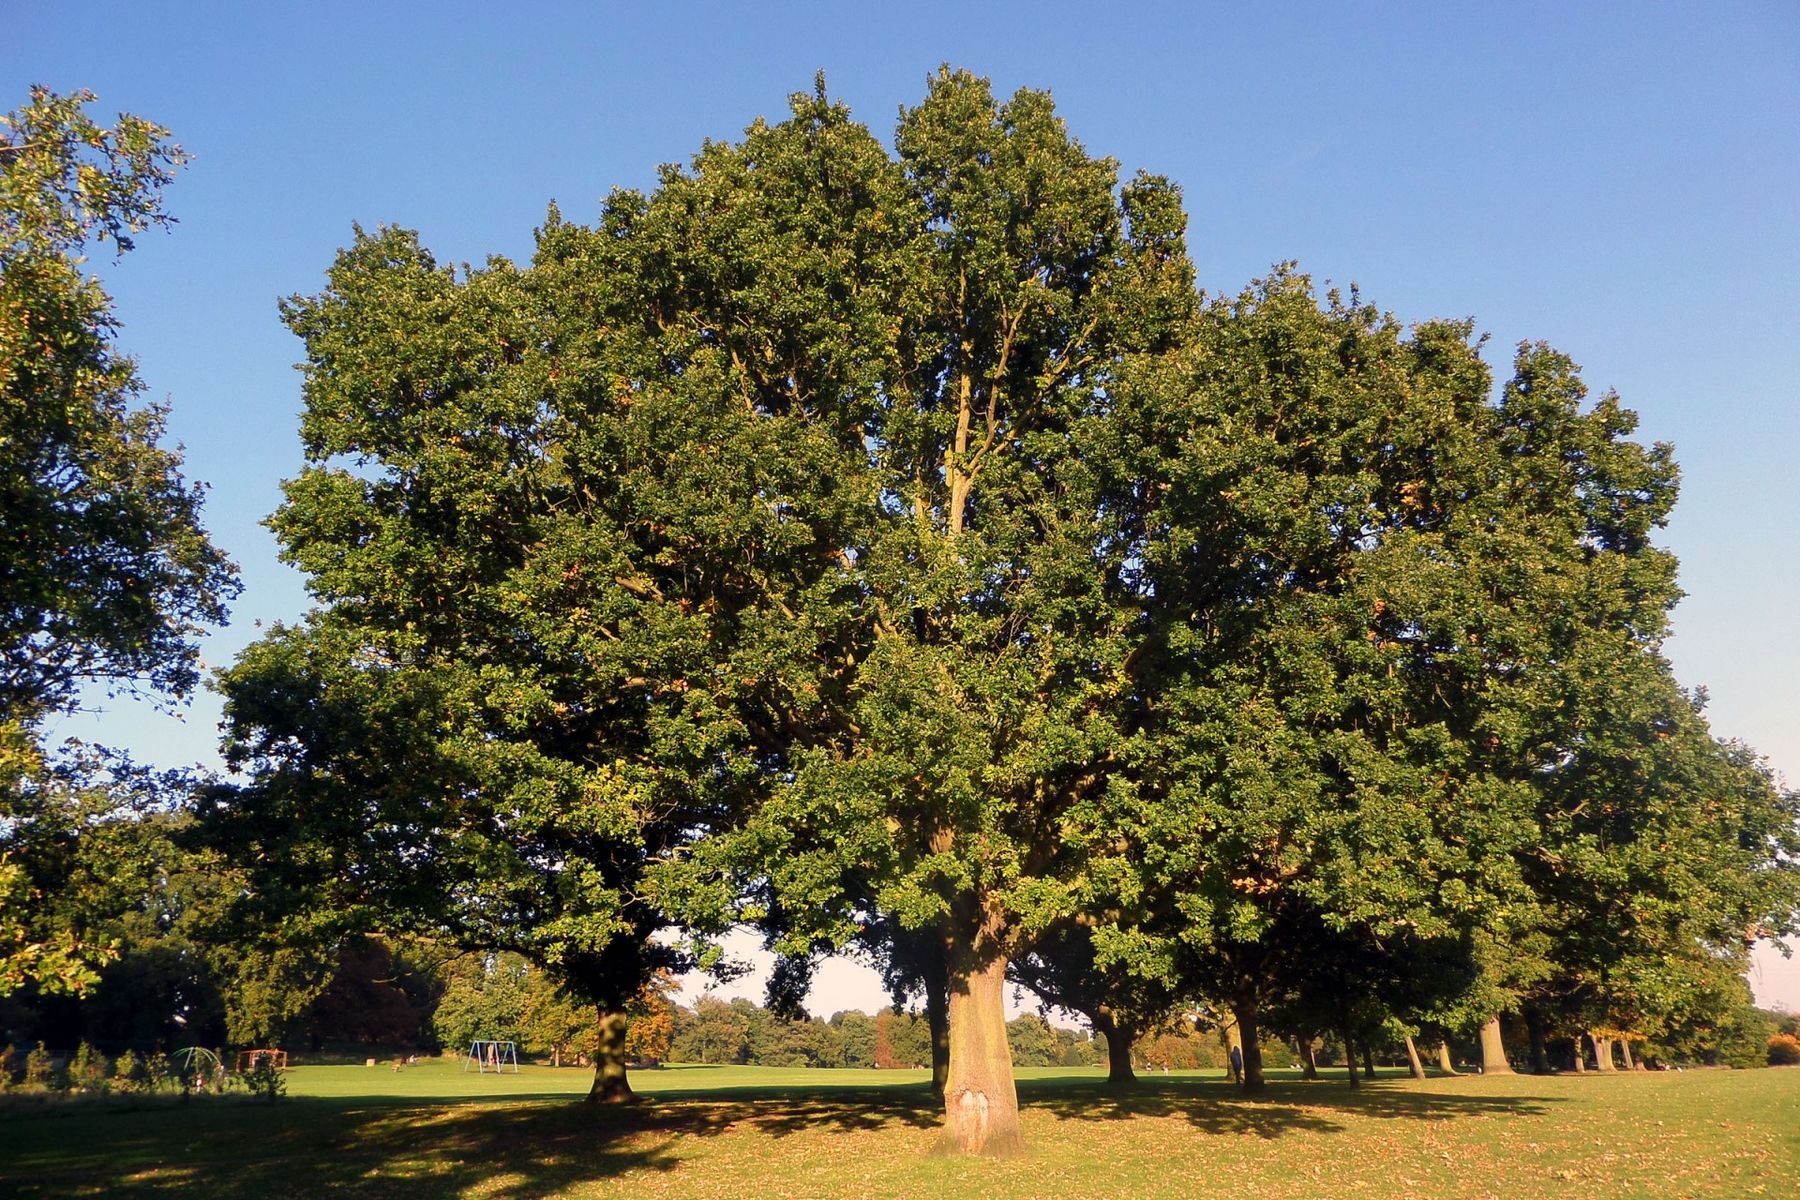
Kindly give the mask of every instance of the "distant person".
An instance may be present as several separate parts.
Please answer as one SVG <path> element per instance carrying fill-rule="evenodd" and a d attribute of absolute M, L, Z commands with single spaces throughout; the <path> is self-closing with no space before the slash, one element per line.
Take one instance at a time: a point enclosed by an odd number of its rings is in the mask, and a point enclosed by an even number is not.
<path fill-rule="evenodd" d="M 1241 1084 L 1243 1080 L 1243 1056 L 1240 1047 L 1234 1045 L 1230 1047 L 1229 1056 L 1230 1076 L 1233 1082 Z"/>

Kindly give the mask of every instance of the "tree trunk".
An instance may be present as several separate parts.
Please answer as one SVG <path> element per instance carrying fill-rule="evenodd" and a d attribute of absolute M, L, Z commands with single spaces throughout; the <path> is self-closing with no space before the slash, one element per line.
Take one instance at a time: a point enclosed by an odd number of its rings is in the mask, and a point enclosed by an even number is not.
<path fill-rule="evenodd" d="M 1615 1068 L 1614 1064 L 1611 1039 L 1602 1037 L 1594 1033 L 1589 1034 L 1594 1047 L 1597 1070 L 1601 1072 L 1612 1072 Z"/>
<path fill-rule="evenodd" d="M 923 971 L 926 994 L 926 1013 L 930 1030 L 932 1059 L 932 1091 L 935 1098 L 943 1100 L 949 1069 L 950 1051 L 947 972 L 934 961 Z"/>
<path fill-rule="evenodd" d="M 622 1010 L 600 1008 L 599 1013 L 598 1040 L 595 1058 L 595 1079 L 587 1098 L 589 1103 L 628 1103 L 637 1099 L 628 1082 L 625 1049 L 627 1018 Z"/>
<path fill-rule="evenodd" d="M 1572 1040 L 1573 1050 L 1573 1071 L 1577 1073 L 1585 1073 L 1585 1053 L 1580 1035 L 1576 1035 Z"/>
<path fill-rule="evenodd" d="M 1260 1047 L 1260 1034 L 1255 993 L 1248 988 L 1241 989 L 1232 1007 L 1242 1055 L 1242 1075 L 1240 1085 L 1246 1094 L 1259 1094 L 1267 1090 Z"/>
<path fill-rule="evenodd" d="M 1540 1014 L 1532 1010 L 1527 1010 L 1525 1017 L 1529 1037 L 1531 1066 L 1532 1072 L 1541 1075 L 1553 1074 L 1549 1059 L 1544 1022 Z"/>
<path fill-rule="evenodd" d="M 1318 1080 L 1318 1073 L 1316 1055 L 1312 1036 L 1297 1039 L 1304 1080 Z"/>
<path fill-rule="evenodd" d="M 552 1046 L 553 1067 L 558 1069 L 562 1065 L 561 1060 L 562 1043 L 554 1043 Z"/>
<path fill-rule="evenodd" d="M 998 935 L 1004 927 L 1002 915 L 990 909 L 971 933 L 953 935 L 947 1008 L 950 1051 L 945 1092 L 946 1125 L 940 1143 L 941 1152 L 1001 1156 L 1022 1153 L 1023 1143 L 1004 1009 L 1006 959 L 998 947 Z"/>
<path fill-rule="evenodd" d="M 1103 1011 L 1092 1019 L 1096 1030 L 1106 1039 L 1109 1065 L 1108 1084 L 1118 1087 L 1128 1087 L 1136 1083 L 1132 1059 L 1134 1036 L 1133 1032 L 1122 1027 L 1110 1013 Z"/>
<path fill-rule="evenodd" d="M 1440 1069 L 1448 1075 L 1456 1075 L 1460 1074 L 1455 1067 L 1448 1044 L 1446 1039 L 1440 1038 L 1437 1044 L 1437 1053 Z"/>
<path fill-rule="evenodd" d="M 1623 1060 L 1624 1069 L 1629 1071 L 1635 1070 L 1637 1065 L 1631 1051 L 1629 1039 L 1622 1037 L 1618 1041 Z"/>
<path fill-rule="evenodd" d="M 1342 1031 L 1348 1079 L 1351 1086 L 1355 1088 L 1360 1086 L 1355 1057 L 1355 1048 L 1353 1038 L 1347 1025 Z"/>
<path fill-rule="evenodd" d="M 1506 1057 L 1500 1019 L 1497 1014 L 1480 1029 L 1480 1048 L 1482 1057 L 1483 1073 L 1488 1075 L 1513 1073 Z"/>
<path fill-rule="evenodd" d="M 1410 1034 L 1405 1039 L 1405 1045 L 1408 1057 L 1409 1069 L 1411 1076 L 1416 1079 L 1425 1079 L 1427 1076 L 1413 1038 Z"/>
<path fill-rule="evenodd" d="M 1375 1070 L 1371 1047 L 1366 1043 L 1361 1047 L 1364 1079 L 1375 1079 Z"/>

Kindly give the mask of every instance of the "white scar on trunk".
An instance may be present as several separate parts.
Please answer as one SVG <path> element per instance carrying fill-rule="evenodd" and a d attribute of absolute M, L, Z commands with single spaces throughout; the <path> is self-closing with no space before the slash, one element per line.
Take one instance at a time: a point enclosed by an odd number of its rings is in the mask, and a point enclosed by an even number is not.
<path fill-rule="evenodd" d="M 966 1153 L 979 1153 L 987 1139 L 989 1101 L 984 1093 L 971 1088 L 962 1092 L 957 1101 L 957 1133 L 960 1146 Z"/>

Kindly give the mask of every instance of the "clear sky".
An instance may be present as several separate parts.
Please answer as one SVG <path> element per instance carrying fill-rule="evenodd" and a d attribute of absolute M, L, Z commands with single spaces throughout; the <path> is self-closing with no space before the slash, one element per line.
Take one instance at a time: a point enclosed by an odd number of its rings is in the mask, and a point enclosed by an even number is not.
<path fill-rule="evenodd" d="M 1363 293 L 1404 320 L 1474 315 L 1502 371 L 1520 339 L 1546 339 L 1580 361 L 1595 392 L 1612 387 L 1642 416 L 1641 437 L 1675 443 L 1684 494 L 1665 541 L 1682 559 L 1685 591 L 1669 650 L 1682 681 L 1710 689 L 1715 730 L 1753 743 L 1791 780 L 1800 781 L 1800 461 L 1800 7 L 1786 0 L 1688 5 L 1597 3 L 900 3 L 449 3 L 161 4 L 10 0 L 0 24 L 0 110 L 22 104 L 29 83 L 98 92 L 101 112 L 131 111 L 165 124 L 195 157 L 167 198 L 181 225 L 103 270 L 151 396 L 170 398 L 191 476 L 209 482 L 208 526 L 244 571 L 234 624 L 208 641 L 208 660 L 223 665 L 267 622 L 303 612 L 306 593 L 260 524 L 298 467 L 299 345 L 277 321 L 277 297 L 314 290 L 353 222 L 415 227 L 443 261 L 525 256 L 550 199 L 572 220 L 589 220 L 610 188 L 652 184 L 655 170 L 784 107 L 823 68 L 831 89 L 882 135 L 942 61 L 990 75 L 998 89 L 1046 87 L 1088 148 L 1175 178 L 1186 188 L 1191 247 L 1208 290 L 1235 290 L 1282 259 Z M 202 696 L 180 724 L 119 705 L 54 730 L 125 746 L 154 763 L 215 762 L 217 704 Z M 1763 999 L 1800 1009 L 1800 963 L 1762 954 L 1753 981 Z M 868 977 L 845 972 L 814 1007 L 875 1003 Z"/>

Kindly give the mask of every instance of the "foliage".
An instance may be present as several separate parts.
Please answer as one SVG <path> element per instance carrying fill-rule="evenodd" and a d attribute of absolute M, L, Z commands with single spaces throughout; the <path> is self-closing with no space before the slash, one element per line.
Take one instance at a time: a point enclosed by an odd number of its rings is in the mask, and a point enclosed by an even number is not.
<path fill-rule="evenodd" d="M 711 996 L 701 996 L 691 1010 L 678 1009 L 675 1016 L 671 1057 L 676 1061 L 714 1064 L 741 1063 L 748 1057 L 749 1012 L 753 1007 L 746 1002 L 730 1003 Z"/>
<path fill-rule="evenodd" d="M 110 299 L 81 266 L 88 243 L 109 243 L 122 254 L 144 229 L 168 224 L 159 193 L 185 158 L 160 127 L 126 113 L 108 130 L 86 115 L 91 93 L 60 96 L 35 86 L 25 107 L 0 117 L 0 996 L 31 982 L 43 991 L 69 993 L 93 983 L 109 949 L 73 928 L 20 918 L 54 898 L 43 884 L 41 814 L 82 781 L 70 781 L 70 766 L 48 771 L 36 743 L 42 720 L 75 705 L 80 688 L 92 683 L 178 700 L 198 682 L 196 635 L 203 624 L 220 623 L 237 588 L 234 570 L 199 527 L 201 488 L 182 479 L 180 453 L 162 446 L 167 409 L 136 403 L 142 387 L 131 360 L 116 353 Z"/>
<path fill-rule="evenodd" d="M 666 1058 L 675 1062 L 783 1067 L 909 1069 L 930 1064 L 930 1029 L 919 1015 L 885 1008 L 872 1016 L 856 1010 L 841 1011 L 825 1021 L 818 1018 L 787 1018 L 743 998 L 728 1001 L 702 995 L 692 1008 L 673 1007 L 673 1037 Z M 1046 1064 L 1059 1062 L 1070 1053 L 1062 1031 L 1052 1031 L 1042 1055 Z"/>
<path fill-rule="evenodd" d="M 41 1040 L 26 1055 L 24 1071 L 24 1084 L 28 1089 L 40 1091 L 57 1089 L 64 1081 L 64 1077 L 57 1069 L 56 1063 Z"/>
<path fill-rule="evenodd" d="M 131 405 L 141 388 L 132 363 L 112 351 L 115 327 L 104 291 L 79 271 L 79 255 L 91 240 L 129 251 L 134 233 L 168 223 L 159 192 L 185 158 L 160 127 L 126 114 L 109 131 L 85 115 L 89 92 L 63 97 L 34 87 L 28 106 L 0 118 L 0 414 L 0 455 L 5 537 L 0 539 L 0 720 L 30 723 L 69 704 L 86 680 L 143 681 L 156 692 L 179 697 L 197 682 L 194 636 L 200 623 L 218 623 L 236 586 L 231 568 L 198 527 L 199 489 L 181 480 L 179 454 L 161 447 L 165 410 Z"/>
<path fill-rule="evenodd" d="M 246 1090 L 250 1095 L 267 1103 L 276 1103 L 287 1096 L 287 1084 L 285 1073 L 267 1056 L 257 1057 L 250 1070 L 241 1077 Z"/>
<path fill-rule="evenodd" d="M 39 985 L 26 986 L 11 999 L 11 1017 L 62 1047 L 86 1038 L 114 1054 L 128 1046 L 144 1051 L 201 1041 L 219 1044 L 226 1037 L 224 977 L 239 957 L 211 925 L 238 876 L 209 854 L 184 845 L 193 824 L 179 808 L 192 783 L 183 773 L 148 773 L 122 761 L 94 755 L 65 764 L 43 776 L 31 792 L 31 885 L 45 897 L 24 915 L 28 928 L 47 936 L 57 930 L 106 950 L 108 958 L 77 998 Z"/>
<path fill-rule="evenodd" d="M 111 1063 L 88 1041 L 82 1040 L 68 1068 L 70 1087 L 80 1091 L 98 1091 L 106 1089 L 110 1075 Z"/>
<path fill-rule="evenodd" d="M 1054 1028 L 1041 1016 L 1034 1014 L 1025 1014 L 1007 1023 L 1007 1037 L 1012 1060 L 1015 1066 L 1049 1066 L 1061 1064 L 1063 1048 Z"/>
<path fill-rule="evenodd" d="M 259 864 L 235 907 L 292 954 L 384 929 L 520 960 L 447 991 L 438 1021 L 506 1028 L 556 1049 L 583 1044 L 577 1000 L 615 1013 L 734 922 L 758 924 L 783 963 L 768 1010 L 711 1001 L 639 1024 L 672 1054 L 717 1062 L 929 1062 L 929 1028 L 898 1012 L 832 1024 L 791 1020 L 815 955 L 854 946 L 878 960 L 898 1002 L 919 994 L 949 1040 L 952 1081 L 1008 1108 L 1000 1001 L 1006 973 L 1127 1041 L 1190 1000 L 1231 1008 L 1255 1061 L 1263 1033 L 1386 1041 L 1407 1030 L 1463 1033 L 1505 1008 L 1541 1035 L 1598 1026 L 1722 1041 L 1719 983 L 1752 937 L 1793 927 L 1797 806 L 1746 750 L 1717 743 L 1661 658 L 1676 564 L 1654 541 L 1676 497 L 1672 451 L 1632 440 L 1637 418 L 1548 345 L 1522 344 L 1498 389 L 1471 321 L 1411 325 L 1283 267 L 1236 296 L 1197 296 L 1176 188 L 1089 154 L 1037 91 L 998 99 L 983 79 L 943 69 L 885 147 L 822 88 L 607 203 L 593 229 L 548 214 L 530 263 L 446 269 L 406 230 L 357 231 L 315 295 L 289 298 L 283 316 L 304 344 L 306 465 L 271 524 L 321 604 L 301 625 L 270 631 L 227 674 L 228 758 L 249 780 L 210 794 L 205 829 L 229 859 Z M 1024 1025 L 1016 1052 L 1037 1061 L 1072 1051 Z M 266 975 L 297 995 L 300 962 Z"/>
<path fill-rule="evenodd" d="M 474 1040 L 525 1041 L 531 972 L 523 960 L 515 954 L 465 957 L 452 968 L 451 978 L 431 1019 L 439 1044 L 455 1052 L 466 1052 Z"/>
<path fill-rule="evenodd" d="M 429 1042 L 429 1020 L 443 986 L 431 947 L 400 945 L 378 938 L 349 938 L 341 947 L 328 984 L 313 1001 L 304 1018 L 309 1038 L 316 1045 L 328 1042 L 416 1046 Z"/>
<path fill-rule="evenodd" d="M 1800 1039 L 1789 1033 L 1777 1033 L 1770 1036 L 1767 1043 L 1767 1064 L 1771 1066 L 1800 1065 Z"/>
<path fill-rule="evenodd" d="M 929 1024 L 915 1015 L 887 1007 L 875 1015 L 874 1065 L 884 1069 L 928 1067 L 932 1059 Z"/>
<path fill-rule="evenodd" d="M 672 997 L 676 985 L 674 978 L 665 971 L 652 978 L 627 1009 L 630 1022 L 626 1036 L 625 1053 L 631 1061 L 660 1063 L 670 1057 L 675 1026 L 675 1006 Z"/>

